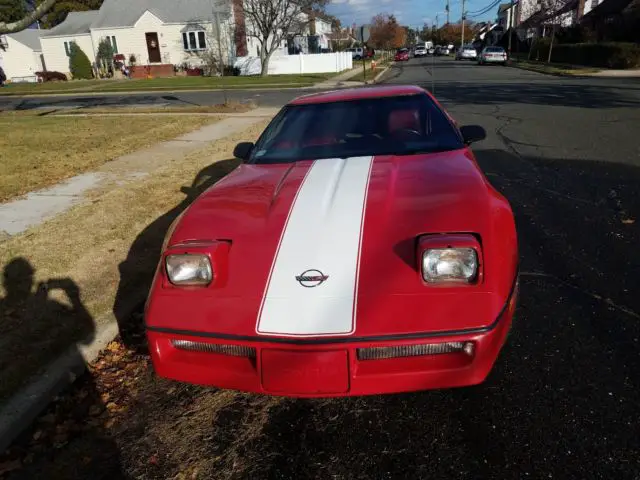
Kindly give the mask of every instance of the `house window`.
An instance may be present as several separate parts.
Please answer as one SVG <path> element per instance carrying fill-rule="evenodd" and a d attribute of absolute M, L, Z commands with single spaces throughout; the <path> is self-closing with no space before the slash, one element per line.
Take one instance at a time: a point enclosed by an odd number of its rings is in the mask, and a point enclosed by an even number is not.
<path fill-rule="evenodd" d="M 183 43 L 184 50 L 189 51 L 193 51 L 202 50 L 206 49 L 206 36 L 204 31 L 191 31 L 182 33 Z"/>
<path fill-rule="evenodd" d="M 71 41 L 67 42 L 65 40 L 64 44 L 65 52 L 67 56 L 70 56 L 71 48 L 71 44 L 75 43 L 75 41 Z"/>
<path fill-rule="evenodd" d="M 118 48 L 115 36 L 108 36 L 107 38 L 112 48 L 114 54 L 120 53 L 118 51 Z"/>

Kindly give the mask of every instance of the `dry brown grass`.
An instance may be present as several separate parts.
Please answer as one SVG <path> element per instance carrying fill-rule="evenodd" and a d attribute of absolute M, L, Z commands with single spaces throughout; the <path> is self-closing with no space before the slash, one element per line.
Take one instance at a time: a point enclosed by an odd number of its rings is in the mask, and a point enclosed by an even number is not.
<path fill-rule="evenodd" d="M 119 156 L 180 135 L 215 121 L 216 117 L 152 116 L 130 117 L 123 121 L 107 117 L 61 117 L 5 112 L 0 115 L 0 150 L 2 157 L 0 164 L 0 201 L 5 201 L 15 196 L 55 184 L 62 180 L 95 168 Z"/>
<path fill-rule="evenodd" d="M 0 303 L 2 317 L 0 340 L 0 398 L 14 390 L 29 376 L 71 344 L 84 338 L 96 328 L 93 323 L 111 311 L 121 275 L 119 265 L 127 256 L 132 243 L 149 224 L 183 202 L 185 195 L 179 190 L 182 185 L 191 185 L 194 178 L 202 169 L 220 160 L 231 158 L 233 146 L 239 141 L 257 137 L 269 120 L 265 120 L 242 132 L 212 144 L 207 148 L 170 163 L 144 178 L 118 186 L 98 196 L 92 195 L 91 201 L 77 206 L 50 221 L 0 244 L 0 265 L 6 266 L 20 257 L 29 263 L 35 272 L 31 280 L 22 268 L 7 284 L 11 289 L 20 283 L 28 283 L 23 301 L 12 305 Z M 49 303 L 38 302 L 34 295 L 36 283 L 53 279 L 64 278 L 63 286 L 76 285 L 80 292 L 81 306 L 75 305 L 65 309 L 60 306 L 71 304 L 69 290 L 63 295 L 64 288 L 57 288 L 49 296 Z M 160 253 L 152 249 L 143 251 L 135 261 L 145 275 Z M 29 312 L 35 308 L 39 313 L 44 306 L 49 313 L 33 317 Z M 134 271 L 128 280 L 135 286 Z M 1 348 L 11 344 L 11 349 Z"/>

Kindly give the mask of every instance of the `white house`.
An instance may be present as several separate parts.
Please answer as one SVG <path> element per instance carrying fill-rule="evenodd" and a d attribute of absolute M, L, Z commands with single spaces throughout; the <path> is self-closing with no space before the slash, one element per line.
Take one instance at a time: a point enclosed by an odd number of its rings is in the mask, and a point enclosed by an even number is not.
<path fill-rule="evenodd" d="M 234 20 L 232 0 L 227 0 L 222 4 L 216 4 L 215 8 L 218 15 L 214 14 L 214 3 L 210 0 L 104 0 L 100 10 L 70 13 L 64 22 L 47 32 L 42 38 L 42 50 L 49 70 L 69 72 L 68 58 L 69 44 L 74 41 L 85 53 L 91 61 L 95 62 L 98 45 L 105 38 L 110 42 L 115 53 L 123 54 L 127 62 L 131 56 L 135 57 L 137 65 L 150 66 L 190 64 L 197 65 L 202 64 L 201 53 L 216 44 L 215 25 L 220 21 L 223 55 L 235 56 L 236 47 L 230 33 Z"/>
<path fill-rule="evenodd" d="M 517 5 L 516 3 L 507 3 L 503 4 L 500 4 L 498 9 L 497 22 L 506 31 L 510 29 L 515 26 L 515 16 Z"/>
<path fill-rule="evenodd" d="M 42 53 L 44 57 L 46 66 L 48 71 L 55 71 L 66 73 L 70 72 L 69 63 L 70 43 L 76 43 L 80 48 L 88 57 L 91 62 L 95 62 L 95 50 L 90 31 L 91 22 L 97 17 L 98 11 L 88 11 L 86 12 L 73 12 L 69 13 L 65 21 L 41 35 Z"/>
<path fill-rule="evenodd" d="M 40 35 L 47 30 L 28 29 L 19 32 L 3 35 L 0 39 L 0 65 L 3 69 L 9 81 L 14 82 L 20 82 L 22 81 L 33 82 L 37 81 L 36 72 L 44 70 L 43 58 L 41 48 Z"/>

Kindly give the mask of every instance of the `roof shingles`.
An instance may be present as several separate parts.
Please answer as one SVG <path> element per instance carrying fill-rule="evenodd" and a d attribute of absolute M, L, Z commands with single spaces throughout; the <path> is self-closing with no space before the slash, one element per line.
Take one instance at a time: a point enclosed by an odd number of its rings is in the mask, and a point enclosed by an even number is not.
<path fill-rule="evenodd" d="M 47 31 L 42 37 L 61 36 L 71 35 L 88 34 L 92 23 L 98 15 L 99 10 L 90 10 L 92 11 L 74 12 L 70 12 L 62 23 Z"/>

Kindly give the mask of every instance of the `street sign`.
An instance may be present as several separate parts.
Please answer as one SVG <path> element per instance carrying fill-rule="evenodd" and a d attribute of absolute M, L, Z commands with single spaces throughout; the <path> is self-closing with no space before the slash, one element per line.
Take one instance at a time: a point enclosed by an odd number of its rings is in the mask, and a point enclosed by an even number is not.
<path fill-rule="evenodd" d="M 356 39 L 360 42 L 364 43 L 368 41 L 370 37 L 370 27 L 368 26 L 362 26 L 356 29 Z"/>

